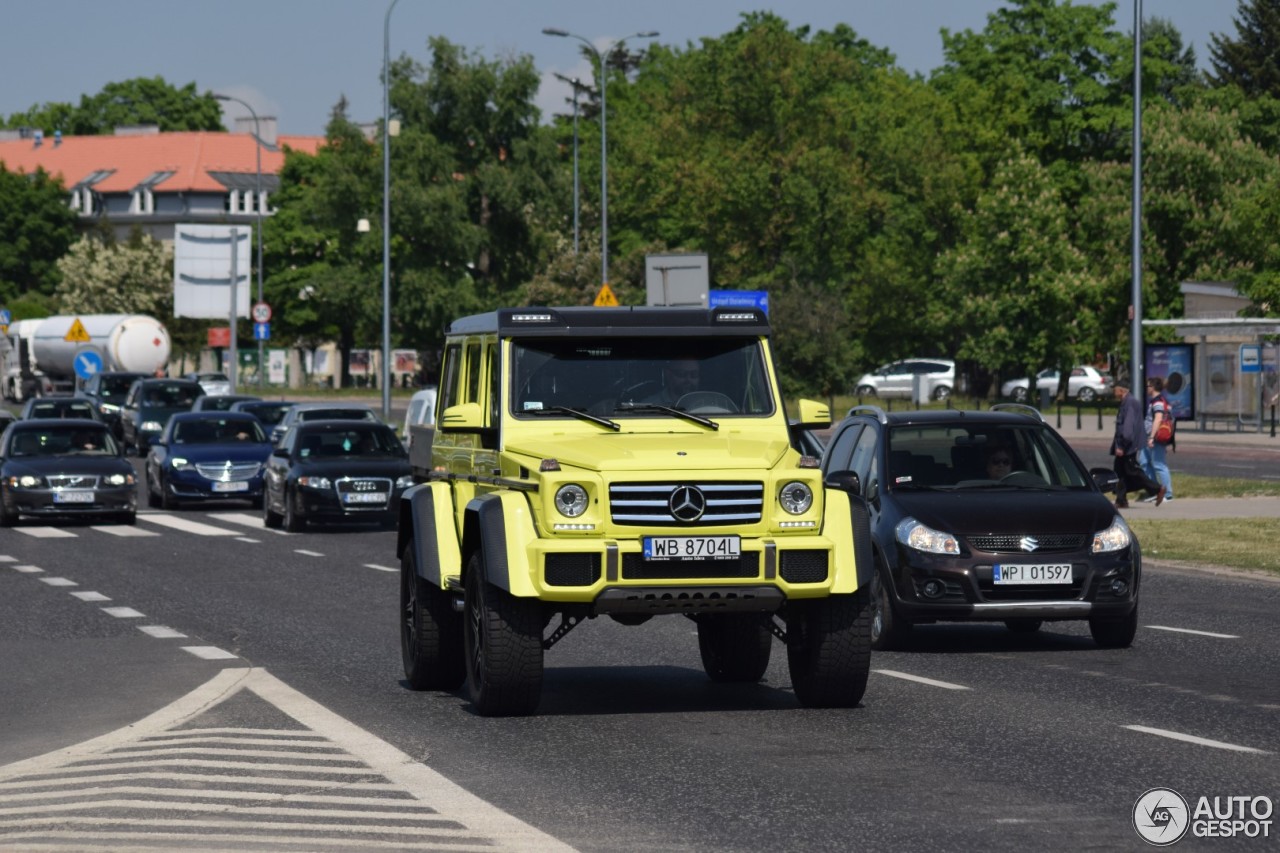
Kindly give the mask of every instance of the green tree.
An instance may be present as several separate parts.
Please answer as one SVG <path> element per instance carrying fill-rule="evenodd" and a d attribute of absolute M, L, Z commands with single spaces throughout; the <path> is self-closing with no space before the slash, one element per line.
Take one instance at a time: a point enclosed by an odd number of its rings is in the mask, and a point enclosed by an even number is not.
<path fill-rule="evenodd" d="M 194 82 L 178 88 L 158 76 L 109 83 L 96 95 L 81 95 L 79 104 L 49 103 L 32 107 L 25 112 L 12 114 L 4 124 L 8 127 L 35 127 L 51 132 L 57 129 L 68 135 L 92 135 L 111 134 L 118 125 L 155 124 L 163 132 L 210 130 L 223 131 L 221 105 L 210 94 L 198 92 Z"/>
<path fill-rule="evenodd" d="M 993 372 L 1016 368 L 1011 374 L 1032 376 L 1040 368 L 1049 365 L 1067 368 L 1091 354 L 1096 334 L 1092 313 L 1081 307 L 1095 304 L 1098 295 L 1083 255 L 1071 244 L 1071 219 L 1068 208 L 1047 171 L 1033 155 L 1023 154 L 1003 162 L 964 225 L 964 239 L 938 261 L 938 277 L 943 299 L 932 310 L 945 312 L 936 322 L 947 322 L 968 331 L 956 350 L 958 358 L 968 359 Z"/>
<path fill-rule="evenodd" d="M 1233 19 L 1238 35 L 1234 39 L 1218 32 L 1211 36 L 1209 51 L 1212 71 L 1209 75 L 1211 81 L 1217 86 L 1236 85 L 1250 97 L 1262 95 L 1280 96 L 1280 3 L 1275 0 L 1239 0 L 1237 14 Z"/>
<path fill-rule="evenodd" d="M 60 182 L 41 169 L 32 174 L 9 172 L 0 161 L 0 302 L 8 303 L 22 296 L 38 294 L 51 296 L 58 281 L 56 262 L 76 238 L 76 213 L 68 206 L 66 191 Z"/>
<path fill-rule="evenodd" d="M 138 313 L 163 318 L 171 317 L 173 312 L 173 251 L 170 245 L 136 231 L 126 243 L 105 242 L 90 236 L 82 238 L 56 263 L 62 278 L 54 294 L 60 311 L 67 313 Z"/>

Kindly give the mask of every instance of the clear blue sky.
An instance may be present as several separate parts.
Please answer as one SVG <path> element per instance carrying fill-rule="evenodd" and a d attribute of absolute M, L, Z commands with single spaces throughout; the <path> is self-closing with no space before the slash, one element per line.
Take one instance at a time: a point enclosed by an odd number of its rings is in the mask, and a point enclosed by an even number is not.
<path fill-rule="evenodd" d="M 45 102 L 78 102 L 81 95 L 97 93 L 106 83 L 156 75 L 179 87 L 188 83 L 245 98 L 262 116 L 276 116 L 280 134 L 321 134 L 332 106 L 345 94 L 352 120 L 369 123 L 382 115 L 383 23 L 391 0 L 10 0 L 0 3 L 4 32 L 0 55 L 0 113 L 6 116 Z M 744 11 L 773 9 L 791 24 L 826 30 L 843 21 L 873 44 L 892 50 L 903 68 L 926 73 L 942 62 L 940 30 L 983 29 L 989 13 L 1005 4 L 998 0 L 794 0 L 766 5 L 747 0 L 649 0 L 643 3 L 599 0 L 398 0 L 391 15 L 390 53 L 427 61 L 427 38 L 438 34 L 489 59 L 515 54 L 532 54 L 545 79 L 538 103 L 545 113 L 562 111 L 567 88 L 555 82 L 551 72 L 591 79 L 591 68 L 580 60 L 577 41 L 542 35 L 543 27 L 556 27 L 582 35 L 604 48 L 613 39 L 644 30 L 659 30 L 659 42 L 680 47 L 733 30 Z M 1238 0 L 1143 0 L 1143 15 L 1172 20 L 1205 68 L 1211 33 L 1234 35 Z M 1119 30 L 1131 31 L 1135 0 L 1119 0 L 1115 13 Z M 244 112 L 232 103 L 228 115 Z"/>

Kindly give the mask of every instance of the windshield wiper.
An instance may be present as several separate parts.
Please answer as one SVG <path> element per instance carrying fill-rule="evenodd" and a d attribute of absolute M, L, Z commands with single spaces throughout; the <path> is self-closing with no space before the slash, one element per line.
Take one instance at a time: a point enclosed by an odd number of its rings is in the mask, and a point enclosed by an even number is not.
<path fill-rule="evenodd" d="M 597 416 L 580 409 L 562 406 L 548 406 L 543 408 L 527 410 L 521 414 L 527 414 L 538 415 L 548 413 L 567 414 L 577 418 L 598 424 L 614 431 L 620 431 L 621 427 L 617 422 L 604 417 Z"/>
<path fill-rule="evenodd" d="M 620 403 L 614 411 L 634 412 L 641 411 L 653 411 L 660 412 L 691 421 L 715 430 L 719 429 L 718 423 L 704 417 L 673 407 L 660 404 L 648 403 Z"/>

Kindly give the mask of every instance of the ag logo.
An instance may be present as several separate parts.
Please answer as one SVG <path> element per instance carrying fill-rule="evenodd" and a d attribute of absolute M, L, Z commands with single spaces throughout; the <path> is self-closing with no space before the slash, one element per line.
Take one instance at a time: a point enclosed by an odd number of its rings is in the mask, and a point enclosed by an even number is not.
<path fill-rule="evenodd" d="M 1145 792 L 1136 802 L 1133 809 L 1133 826 L 1144 841 L 1155 846 L 1169 846 L 1180 840 L 1188 831 L 1190 814 L 1186 800 L 1174 790 L 1166 788 L 1154 788 Z"/>

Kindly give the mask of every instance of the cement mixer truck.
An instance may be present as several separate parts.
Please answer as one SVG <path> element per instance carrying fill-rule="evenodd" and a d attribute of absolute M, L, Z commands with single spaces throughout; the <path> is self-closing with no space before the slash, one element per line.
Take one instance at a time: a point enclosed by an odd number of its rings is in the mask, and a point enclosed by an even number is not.
<path fill-rule="evenodd" d="M 1 381 L 4 398 L 18 402 L 34 393 L 73 392 L 77 381 L 98 372 L 127 371 L 151 374 L 167 365 L 171 350 L 169 334 L 164 325 L 151 316 L 123 314 L 81 314 L 22 320 L 11 323 L 0 344 Z"/>

